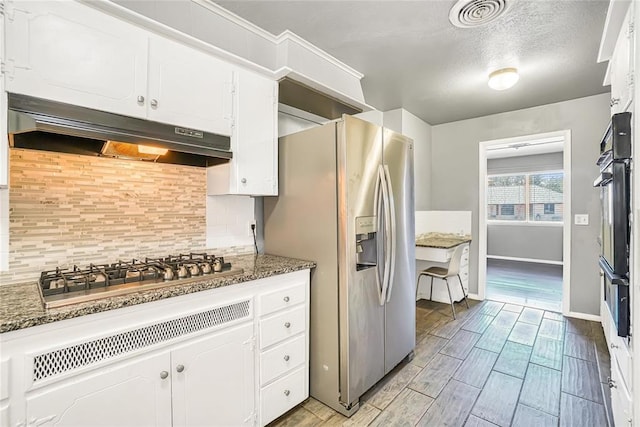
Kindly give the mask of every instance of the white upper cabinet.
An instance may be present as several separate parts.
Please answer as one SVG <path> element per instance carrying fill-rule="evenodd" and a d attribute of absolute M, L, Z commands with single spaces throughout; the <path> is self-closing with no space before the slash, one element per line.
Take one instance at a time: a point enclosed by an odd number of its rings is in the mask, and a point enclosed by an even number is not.
<path fill-rule="evenodd" d="M 232 194 L 245 195 L 278 195 L 278 173 L 277 126 L 278 83 L 274 80 L 243 69 L 237 69 L 234 88 L 235 94 L 234 110 L 235 122 L 231 142 L 233 158 L 229 163 L 208 168 L 208 195 Z"/>
<path fill-rule="evenodd" d="M 232 119 L 232 87 L 233 69 L 231 65 L 207 54 L 162 37 L 152 35 L 150 39 L 149 62 L 148 119 L 155 121 L 188 127 L 224 135 L 231 135 Z"/>
<path fill-rule="evenodd" d="M 231 65 L 203 52 L 157 35 L 79 3 L 67 1 L 50 1 L 46 2 L 9 2 L 7 6 L 7 91 L 170 124 L 230 136 L 233 122 L 232 87 L 233 69 Z"/>
<path fill-rule="evenodd" d="M 609 69 L 611 88 L 611 113 L 613 114 L 626 111 L 633 97 L 633 65 L 634 61 L 633 54 L 633 4 L 631 4 L 624 19 L 609 65 Z"/>
<path fill-rule="evenodd" d="M 23 94 L 135 117 L 146 117 L 146 107 L 137 97 L 145 96 L 147 89 L 148 36 L 146 31 L 78 3 L 65 1 L 21 2 L 7 1 L 6 6 L 6 91 Z"/>
<path fill-rule="evenodd" d="M 7 99 L 5 91 L 4 77 L 4 73 L 0 75 L 0 117 L 3 118 L 0 123 L 0 188 L 4 188 L 8 186 L 9 176 L 9 147 L 7 135 L 7 121 L 4 119 L 7 115 Z M 4 64 L 5 60 L 4 49 L 4 43 L 0 42 L 0 64 Z M 0 34 L 4 34 L 4 20 L 0 16 Z M 7 207 L 0 207 L 0 217 L 9 211 Z M 0 224 L 0 239 L 2 239 L 2 225 Z M 0 250 L 2 250 L 2 242 L 0 242 Z M 2 222 L 1 218 L 0 223 Z"/>

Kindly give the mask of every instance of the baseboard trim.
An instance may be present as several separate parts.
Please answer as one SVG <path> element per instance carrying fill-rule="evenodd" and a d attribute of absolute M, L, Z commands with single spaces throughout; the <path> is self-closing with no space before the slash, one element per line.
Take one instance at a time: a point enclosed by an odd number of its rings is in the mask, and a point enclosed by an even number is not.
<path fill-rule="evenodd" d="M 564 316 L 568 317 L 582 319 L 592 321 L 601 322 L 601 317 L 600 315 L 596 315 L 570 311 L 569 313 Z"/>
<path fill-rule="evenodd" d="M 524 258 L 512 257 L 492 255 L 487 255 L 487 259 L 493 259 L 504 260 L 515 261 L 535 263 L 542 264 L 559 265 L 563 265 L 563 261 L 544 260 L 538 259 Z"/>

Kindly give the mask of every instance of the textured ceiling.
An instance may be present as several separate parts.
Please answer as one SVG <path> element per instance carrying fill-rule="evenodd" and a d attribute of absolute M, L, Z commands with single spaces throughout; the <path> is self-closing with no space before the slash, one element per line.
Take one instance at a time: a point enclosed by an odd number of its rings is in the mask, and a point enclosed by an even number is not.
<path fill-rule="evenodd" d="M 382 111 L 403 107 L 432 125 L 540 105 L 607 92 L 610 88 L 602 86 L 607 63 L 596 64 L 596 59 L 609 0 L 511 0 L 513 4 L 506 14 L 485 26 L 469 29 L 457 28 L 450 24 L 447 14 L 455 1 L 444 0 L 392 1 L 314 1 L 270 0 L 264 1 L 239 0 L 215 2 L 275 35 L 289 29 L 364 74 L 362 84 L 366 102 Z M 518 67 L 521 79 L 513 89 L 498 92 L 487 88 L 487 76 L 491 71 L 506 67 Z"/>

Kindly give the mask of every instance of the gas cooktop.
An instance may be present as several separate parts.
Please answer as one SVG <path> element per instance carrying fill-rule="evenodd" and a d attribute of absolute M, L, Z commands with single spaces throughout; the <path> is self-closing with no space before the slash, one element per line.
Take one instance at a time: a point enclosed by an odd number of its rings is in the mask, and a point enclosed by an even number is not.
<path fill-rule="evenodd" d="M 205 253 L 190 253 L 157 258 L 133 259 L 129 261 L 120 261 L 109 264 L 92 264 L 84 268 L 75 267 L 64 269 L 60 268 L 41 272 L 39 283 L 45 307 L 52 308 L 120 295 L 177 284 L 187 283 L 206 277 L 214 278 L 243 273 L 243 269 L 232 267 L 231 263 L 225 262 L 223 257 L 218 257 Z"/>

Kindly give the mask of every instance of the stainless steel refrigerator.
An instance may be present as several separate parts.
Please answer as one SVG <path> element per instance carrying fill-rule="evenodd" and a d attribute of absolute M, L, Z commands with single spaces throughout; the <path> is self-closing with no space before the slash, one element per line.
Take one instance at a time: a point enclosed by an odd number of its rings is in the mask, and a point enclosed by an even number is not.
<path fill-rule="evenodd" d="M 264 198 L 266 253 L 313 260 L 318 263 L 311 276 L 310 353 L 310 395 L 349 417 L 359 408 L 359 397 L 412 352 L 415 346 L 415 261 L 413 144 L 412 139 L 356 118 L 344 116 L 339 120 L 279 139 L 279 196 Z"/>

